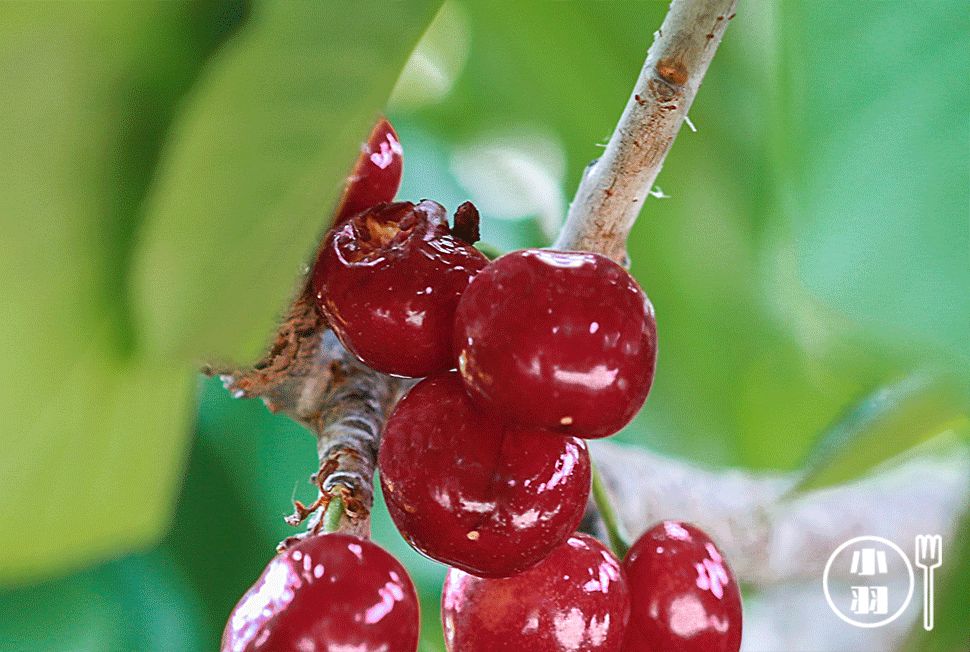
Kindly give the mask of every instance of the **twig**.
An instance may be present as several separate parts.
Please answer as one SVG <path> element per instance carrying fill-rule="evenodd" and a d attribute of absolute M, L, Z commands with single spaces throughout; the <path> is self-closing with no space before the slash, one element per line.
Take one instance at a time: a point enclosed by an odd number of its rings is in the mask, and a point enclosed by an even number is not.
<path fill-rule="evenodd" d="M 784 496 L 797 480 L 798 474 L 754 473 L 737 470 L 711 470 L 634 447 L 594 440 L 590 446 L 604 483 L 616 499 L 617 512 L 630 533 L 641 533 L 660 520 L 670 519 L 690 521 L 704 527 L 721 546 L 738 576 L 748 583 L 763 586 L 801 581 L 819 582 L 826 562 L 838 545 L 858 535 L 883 536 L 908 549 L 916 534 L 941 534 L 949 541 L 959 515 L 966 508 L 970 477 L 970 451 L 964 447 L 937 455 L 927 452 L 900 465 L 852 483 L 806 493 L 787 501 Z"/>
<path fill-rule="evenodd" d="M 677 135 L 734 11 L 737 0 L 674 0 L 650 50 L 633 92 L 602 156 L 588 167 L 569 210 L 564 227 L 554 246 L 561 249 L 585 250 L 601 253 L 623 264 L 627 262 L 626 245 L 629 233 Z"/>
<path fill-rule="evenodd" d="M 313 478 L 321 495 L 310 507 L 296 503 L 296 512 L 286 520 L 295 525 L 309 518 L 308 533 L 319 533 L 323 527 L 324 512 L 334 496 L 339 496 L 341 505 L 339 531 L 365 536 L 369 535 L 369 514 L 373 499 L 373 478 L 380 433 L 386 414 L 402 387 L 401 382 L 367 368 L 344 348 L 319 314 L 310 295 L 304 292 L 294 303 L 278 331 L 274 345 L 266 357 L 252 368 L 220 373 L 226 387 L 236 398 L 261 398 L 271 411 L 283 413 L 305 426 L 317 436 L 320 468 Z M 303 535 L 283 541 L 284 546 Z"/>

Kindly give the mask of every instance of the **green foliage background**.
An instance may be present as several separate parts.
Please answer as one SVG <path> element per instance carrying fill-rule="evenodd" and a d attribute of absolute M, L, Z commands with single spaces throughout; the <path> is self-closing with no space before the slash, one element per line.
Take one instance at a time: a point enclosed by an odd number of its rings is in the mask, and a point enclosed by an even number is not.
<path fill-rule="evenodd" d="M 2 221 L 0 357 L 0 582 L 0 650 L 202 650 L 215 648 L 226 614 L 289 530 L 281 521 L 293 497 L 309 498 L 315 448 L 308 433 L 256 403 L 232 401 L 217 383 L 192 376 L 200 361 L 253 359 L 321 233 L 359 141 L 382 109 L 395 123 L 407 153 L 402 198 L 432 197 L 453 208 L 470 194 L 454 164 L 461 152 L 517 134 L 541 134 L 566 164 L 556 182 L 566 198 L 614 125 L 667 5 L 659 2 L 544 3 L 451 2 L 441 11 L 391 99 L 396 80 L 438 4 L 246 3 L 228 0 L 202 3 L 0 5 L 0 217 Z M 957 0 L 923 3 L 743 2 L 690 114 L 699 132 L 682 132 L 658 182 L 669 198 L 649 200 L 630 243 L 634 271 L 657 307 L 662 347 L 656 385 L 645 411 L 619 438 L 710 465 L 812 470 L 808 485 L 852 478 L 888 456 L 965 422 L 966 370 L 970 357 L 970 62 L 970 12 Z M 426 603 L 422 650 L 441 650 L 436 602 L 443 569 L 408 550 L 378 505 L 374 537 L 407 563 Z M 865 404 L 845 421 L 841 416 L 873 389 L 928 370 L 954 379 L 888 405 Z M 503 248 L 547 244 L 535 219 L 501 220 L 484 211 L 486 240 Z M 965 641 L 966 612 L 941 613 L 939 632 L 913 649 L 955 649 Z M 949 564 L 965 576 L 970 562 L 965 552 Z"/>

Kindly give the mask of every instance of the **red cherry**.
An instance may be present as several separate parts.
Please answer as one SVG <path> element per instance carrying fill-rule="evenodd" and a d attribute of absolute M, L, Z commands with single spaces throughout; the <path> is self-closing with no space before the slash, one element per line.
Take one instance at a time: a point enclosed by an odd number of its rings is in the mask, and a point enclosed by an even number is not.
<path fill-rule="evenodd" d="M 344 534 L 329 534 L 310 537 L 275 557 L 254 585 L 233 609 L 222 638 L 221 652 L 246 652 L 288 650 L 315 650 L 319 652 L 350 650 L 365 652 L 413 652 L 417 650 L 419 630 L 419 607 L 414 587 L 403 566 L 387 552 L 369 541 Z"/>
<path fill-rule="evenodd" d="M 444 585 L 442 599 L 442 617 L 447 649 L 452 652 L 620 652 L 629 609 L 628 589 L 619 562 L 602 543 L 585 534 L 575 534 L 532 569 L 513 577 L 502 579 L 481 579 L 456 569 L 449 570 Z"/>
<path fill-rule="evenodd" d="M 594 438 L 612 435 L 629 422 L 643 404 L 653 381 L 657 342 L 653 309 L 645 294 L 626 270 L 603 256 L 591 253 L 532 250 L 509 253 L 495 260 L 475 278 L 462 297 L 456 313 L 455 347 L 459 369 L 469 392 L 484 406 L 511 422 Z"/>
<path fill-rule="evenodd" d="M 456 373 L 452 372 L 424 379 L 400 401 L 385 426 L 379 454 L 381 481 L 389 512 L 405 539 L 427 556 L 480 576 L 501 577 L 520 572 L 536 564 L 575 530 L 586 508 L 590 487 L 590 461 L 585 442 L 540 431 L 507 427 L 477 408 L 467 396 Z"/>
<path fill-rule="evenodd" d="M 334 218 L 334 226 L 360 212 L 382 203 L 393 201 L 401 181 L 403 163 L 403 150 L 392 125 L 383 117 L 374 127 L 349 177 Z"/>
<path fill-rule="evenodd" d="M 708 536 L 697 527 L 674 521 L 666 521 L 657 525 L 640 537 L 628 553 L 623 564 L 629 583 L 631 595 L 631 617 L 623 652 L 641 652 L 659 650 L 666 652 L 736 652 L 740 649 L 742 629 L 742 608 L 739 587 L 723 556 Z"/>
<path fill-rule="evenodd" d="M 419 377 L 454 367 L 451 345 L 455 309 L 461 294 L 475 274 L 487 265 L 488 260 L 471 245 L 451 235 L 443 207 L 432 201 L 424 201 L 416 206 L 409 202 L 380 205 L 353 217 L 331 231 L 317 261 L 312 281 L 318 304 L 343 344 L 365 363 L 378 371 L 402 376 Z"/>

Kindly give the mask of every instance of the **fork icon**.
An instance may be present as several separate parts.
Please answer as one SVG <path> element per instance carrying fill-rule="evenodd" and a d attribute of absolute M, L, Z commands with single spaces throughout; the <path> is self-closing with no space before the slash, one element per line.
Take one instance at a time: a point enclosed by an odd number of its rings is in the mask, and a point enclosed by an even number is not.
<path fill-rule="evenodd" d="M 915 564 L 923 570 L 923 599 L 924 611 L 923 625 L 925 630 L 930 631 L 934 626 L 934 570 L 942 564 L 942 535 L 916 535 L 915 540 Z"/>

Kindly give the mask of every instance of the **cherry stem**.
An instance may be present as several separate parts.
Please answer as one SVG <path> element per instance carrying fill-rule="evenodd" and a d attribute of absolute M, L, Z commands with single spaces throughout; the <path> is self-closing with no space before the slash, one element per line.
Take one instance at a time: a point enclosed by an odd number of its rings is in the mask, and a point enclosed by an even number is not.
<path fill-rule="evenodd" d="M 324 514 L 323 521 L 322 531 L 329 534 L 341 531 L 341 522 L 345 511 L 342 497 L 338 494 L 334 494 L 330 499 Z"/>
<path fill-rule="evenodd" d="M 619 518 L 608 490 L 603 482 L 602 477 L 594 464 L 592 468 L 592 496 L 605 526 L 610 545 L 617 557 L 622 560 L 630 548 L 630 539 Z"/>
<path fill-rule="evenodd" d="M 476 248 L 490 260 L 493 260 L 506 253 L 494 245 L 481 241 L 476 244 Z"/>

